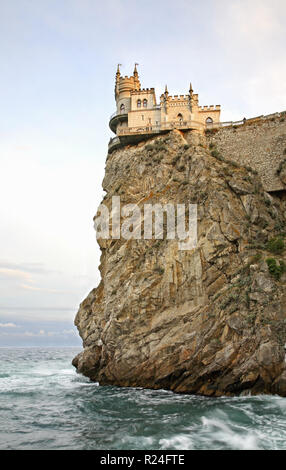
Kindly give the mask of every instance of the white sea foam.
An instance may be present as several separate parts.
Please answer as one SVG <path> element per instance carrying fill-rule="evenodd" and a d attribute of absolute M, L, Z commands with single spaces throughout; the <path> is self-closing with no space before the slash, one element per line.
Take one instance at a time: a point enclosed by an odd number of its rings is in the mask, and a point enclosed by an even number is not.
<path fill-rule="evenodd" d="M 251 432 L 244 427 L 236 425 L 230 425 L 226 415 L 224 420 L 216 418 L 212 418 L 202 417 L 202 425 L 204 429 L 202 429 L 202 433 L 206 436 L 209 443 L 210 448 L 212 448 L 211 442 L 216 443 L 216 448 L 229 448 L 235 450 L 259 450 L 258 437 L 254 432 Z"/>
<path fill-rule="evenodd" d="M 187 435 L 183 434 L 181 434 L 169 438 L 159 439 L 160 449 L 164 450 L 168 449 L 181 450 L 190 450 L 194 449 L 194 443 L 191 437 Z"/>

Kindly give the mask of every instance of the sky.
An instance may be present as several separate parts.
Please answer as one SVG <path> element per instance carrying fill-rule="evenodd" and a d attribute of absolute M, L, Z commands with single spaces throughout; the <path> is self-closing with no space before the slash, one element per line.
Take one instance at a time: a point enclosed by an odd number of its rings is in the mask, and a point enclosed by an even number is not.
<path fill-rule="evenodd" d="M 121 63 L 124 76 L 132 74 L 135 62 L 139 63 L 138 69 L 142 87 L 155 87 L 158 98 L 167 83 L 170 94 L 186 94 L 191 81 L 201 105 L 222 104 L 222 121 L 236 120 L 286 110 L 286 4 L 285 0 L 163 0 L 33 0 L 0 0 L 0 221 L 0 346 L 81 346 L 81 340 L 73 323 L 79 304 L 100 279 L 98 268 L 100 253 L 96 240 L 92 219 L 104 194 L 101 184 L 103 178 L 108 141 L 112 134 L 108 126 L 109 116 L 115 111 L 114 82 L 117 63 Z"/>

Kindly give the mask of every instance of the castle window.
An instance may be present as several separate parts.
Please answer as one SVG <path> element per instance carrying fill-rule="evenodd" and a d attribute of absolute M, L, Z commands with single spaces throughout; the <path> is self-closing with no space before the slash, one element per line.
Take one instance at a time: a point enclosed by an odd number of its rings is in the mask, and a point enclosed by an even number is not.
<path fill-rule="evenodd" d="M 147 108 L 147 99 L 144 99 L 143 102 L 143 107 Z"/>
<path fill-rule="evenodd" d="M 120 112 L 121 114 L 125 113 L 125 105 L 123 104 L 121 104 L 120 108 Z"/>
<path fill-rule="evenodd" d="M 213 123 L 213 119 L 210 117 L 209 116 L 206 120 L 206 124 L 212 124 Z"/>
<path fill-rule="evenodd" d="M 183 116 L 180 112 L 177 117 L 180 123 L 184 122 L 183 121 Z"/>
<path fill-rule="evenodd" d="M 141 101 L 139 98 L 137 101 L 137 108 L 141 108 Z"/>

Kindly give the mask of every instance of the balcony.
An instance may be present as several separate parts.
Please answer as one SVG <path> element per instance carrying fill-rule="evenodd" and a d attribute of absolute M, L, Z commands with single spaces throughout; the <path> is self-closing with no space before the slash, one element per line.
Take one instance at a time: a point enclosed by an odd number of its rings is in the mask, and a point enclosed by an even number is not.
<path fill-rule="evenodd" d="M 110 153 L 114 150 L 121 147 L 122 145 L 119 138 L 117 137 L 113 137 L 115 138 L 110 139 L 108 146 L 108 153 Z"/>
<path fill-rule="evenodd" d="M 116 129 L 118 124 L 121 122 L 128 121 L 128 115 L 127 113 L 117 114 L 117 111 L 110 116 L 109 126 L 111 130 L 115 133 L 116 133 Z"/>
<path fill-rule="evenodd" d="M 201 130 L 205 128 L 204 123 L 195 121 L 171 121 L 169 122 L 164 122 L 159 125 L 149 125 L 145 127 L 126 127 L 118 129 L 118 135 L 121 139 L 122 143 L 123 142 L 122 138 L 125 136 L 140 135 L 151 135 L 161 133 L 165 133 L 169 131 L 174 129 L 185 130 L 194 129 Z"/>

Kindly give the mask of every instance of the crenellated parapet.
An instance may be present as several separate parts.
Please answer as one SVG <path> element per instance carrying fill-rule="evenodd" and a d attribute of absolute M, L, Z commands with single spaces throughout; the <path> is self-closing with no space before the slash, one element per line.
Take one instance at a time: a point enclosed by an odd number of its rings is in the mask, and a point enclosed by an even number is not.
<path fill-rule="evenodd" d="M 198 109 L 200 112 L 217 111 L 221 111 L 221 106 L 219 105 L 212 105 L 208 106 L 199 106 Z"/>

